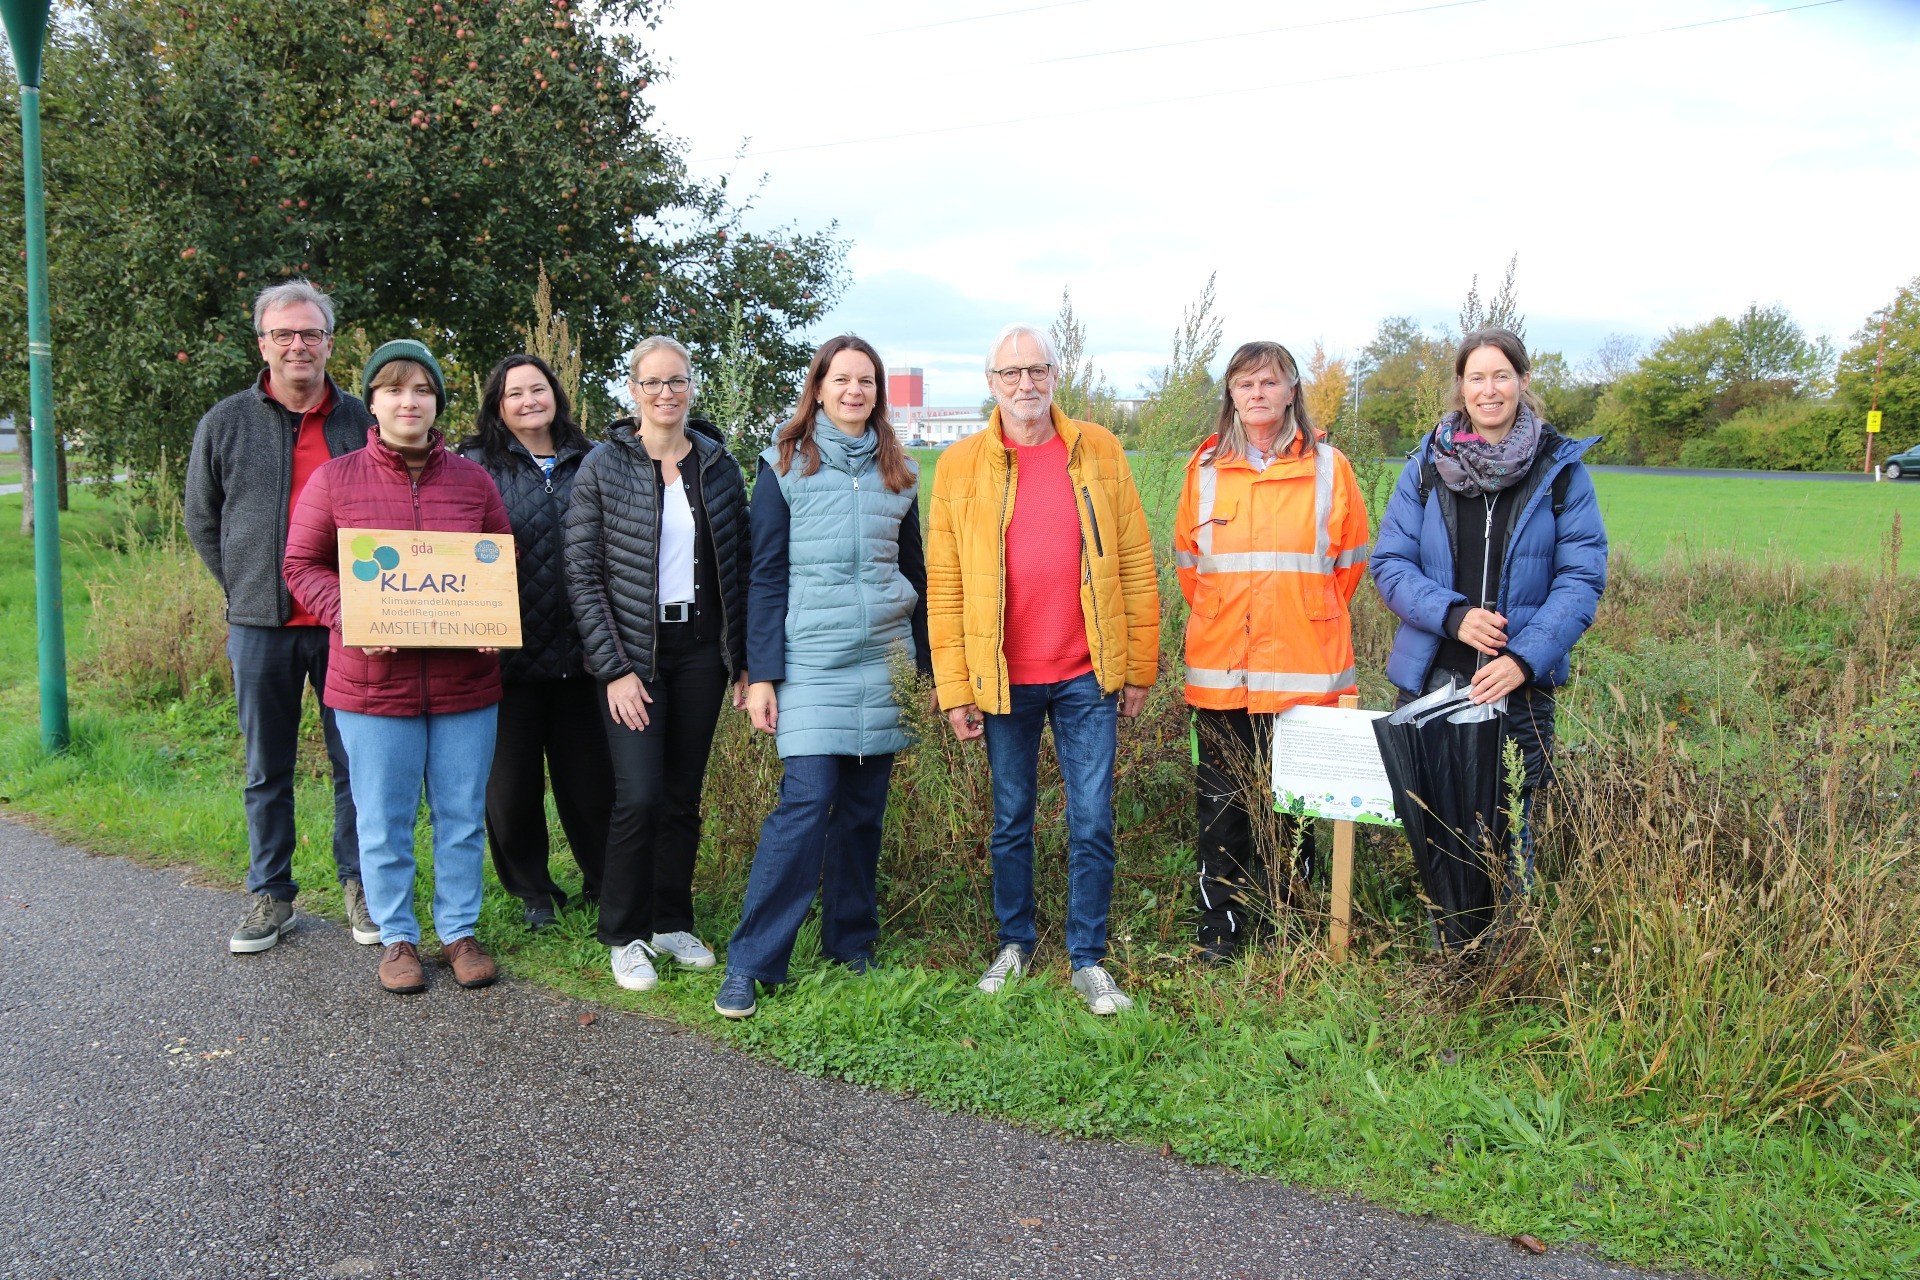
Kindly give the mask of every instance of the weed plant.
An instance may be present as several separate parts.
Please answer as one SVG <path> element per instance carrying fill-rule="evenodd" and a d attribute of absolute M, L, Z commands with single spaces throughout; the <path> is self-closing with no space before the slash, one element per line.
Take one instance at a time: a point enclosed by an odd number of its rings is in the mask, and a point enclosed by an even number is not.
<path fill-rule="evenodd" d="M 919 743 L 897 759 L 882 866 L 882 967 L 857 981 L 820 962 L 815 926 L 803 930 L 792 982 L 743 1027 L 711 1016 L 714 976 L 675 972 L 645 997 L 615 989 L 584 910 L 533 936 L 491 879 L 480 931 L 511 974 L 615 1005 L 691 1021 L 795 1067 L 1074 1133 L 1163 1144 L 1175 1154 L 1368 1196 L 1495 1230 L 1594 1241 L 1615 1256 L 1758 1275 L 1906 1276 L 1920 1265 L 1920 778 L 1920 579 L 1901 573 L 1897 520 L 1873 563 L 1820 569 L 1702 554 L 1614 558 L 1610 588 L 1561 698 L 1559 776 L 1535 807 L 1540 882 L 1470 957 L 1433 953 L 1410 855 L 1396 832 L 1359 828 L 1351 962 L 1327 959 L 1325 880 L 1287 886 L 1271 945 L 1223 971 L 1197 964 L 1192 944 L 1192 764 L 1176 666 L 1183 607 L 1166 594 L 1167 674 L 1120 739 L 1112 968 L 1141 1004 L 1129 1017 L 1095 1021 L 1064 988 L 1064 795 L 1049 748 L 1043 749 L 1036 841 L 1042 948 L 1036 973 L 997 1001 L 970 990 L 994 943 L 987 851 L 991 788 L 979 744 L 957 744 L 916 685 L 904 700 Z M 0 543 L 0 700 L 13 727 L 0 736 L 0 772 L 9 801 L 92 846 L 195 861 L 229 884 L 245 871 L 238 743 L 204 604 L 155 559 L 168 539 L 89 505 L 77 512 L 91 597 L 71 753 L 41 757 L 31 727 L 30 558 L 25 544 Z M 729 713 L 715 743 L 697 895 L 701 931 L 718 943 L 735 923 L 754 844 L 780 777 L 772 743 Z M 327 782 L 313 725 L 300 776 L 302 902 L 327 909 Z M 1353 615 L 1365 706 L 1391 705 L 1381 673 L 1394 622 L 1365 583 Z M 198 667 L 165 647 L 191 634 Z M 556 875 L 570 875 L 556 824 Z"/>

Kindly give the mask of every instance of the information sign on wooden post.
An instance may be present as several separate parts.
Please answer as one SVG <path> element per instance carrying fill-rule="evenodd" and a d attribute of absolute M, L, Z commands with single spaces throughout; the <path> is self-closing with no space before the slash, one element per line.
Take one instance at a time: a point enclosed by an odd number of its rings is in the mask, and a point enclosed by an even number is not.
<path fill-rule="evenodd" d="M 1329 951 L 1336 963 L 1346 960 L 1350 935 L 1355 822 L 1398 826 L 1393 807 L 1393 790 L 1385 772 L 1371 722 L 1385 712 L 1359 711 L 1357 695 L 1343 695 L 1338 708 L 1303 706 L 1292 708 L 1276 717 L 1273 745 L 1273 787 L 1277 810 L 1334 820 Z"/>
<path fill-rule="evenodd" d="M 351 646 L 417 648 L 517 648 L 522 644 L 514 541 L 511 535 L 350 528 L 338 530 L 343 643 Z"/>

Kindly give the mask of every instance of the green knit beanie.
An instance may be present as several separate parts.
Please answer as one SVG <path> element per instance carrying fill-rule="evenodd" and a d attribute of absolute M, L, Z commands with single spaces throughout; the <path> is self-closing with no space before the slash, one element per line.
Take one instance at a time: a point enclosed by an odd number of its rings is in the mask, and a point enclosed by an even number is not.
<path fill-rule="evenodd" d="M 416 340 L 402 339 L 387 342 L 374 351 L 363 370 L 361 389 L 363 399 L 371 403 L 370 385 L 377 372 L 386 365 L 395 361 L 412 361 L 426 369 L 432 381 L 436 397 L 436 417 L 445 411 L 447 399 L 443 372 L 435 357 L 425 345 Z"/>

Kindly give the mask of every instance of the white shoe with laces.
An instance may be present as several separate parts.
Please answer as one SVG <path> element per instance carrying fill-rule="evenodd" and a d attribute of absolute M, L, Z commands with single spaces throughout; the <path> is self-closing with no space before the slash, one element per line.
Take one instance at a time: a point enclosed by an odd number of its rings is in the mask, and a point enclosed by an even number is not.
<path fill-rule="evenodd" d="M 716 958 L 712 950 L 697 937 L 689 932 L 677 931 L 669 933 L 652 935 L 650 945 L 653 951 L 669 955 L 680 965 L 697 969 L 709 969 L 715 966 Z"/>
<path fill-rule="evenodd" d="M 610 948 L 611 967 L 617 984 L 624 989 L 639 991 L 652 990 L 658 983 L 658 976 L 651 961 L 653 950 L 646 942 L 636 939 L 630 943 Z"/>
<path fill-rule="evenodd" d="M 999 992 L 1008 981 L 1022 977 L 1026 971 L 1030 957 L 1018 944 L 1007 944 L 1001 947 L 976 986 L 978 990 L 990 994 Z"/>
<path fill-rule="evenodd" d="M 1083 997 L 1090 1011 L 1096 1015 L 1105 1016 L 1131 1009 L 1133 1004 L 1102 966 L 1095 964 L 1076 970 L 1071 979 L 1072 988 Z"/>

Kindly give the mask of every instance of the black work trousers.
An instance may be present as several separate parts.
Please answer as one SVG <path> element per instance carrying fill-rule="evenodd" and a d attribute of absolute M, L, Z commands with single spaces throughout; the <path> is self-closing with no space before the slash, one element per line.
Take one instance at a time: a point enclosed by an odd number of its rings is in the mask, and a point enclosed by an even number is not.
<path fill-rule="evenodd" d="M 551 853 L 544 799 L 549 774 L 560 824 L 581 873 L 585 897 L 598 898 L 613 794 L 613 778 L 599 706 L 604 704 L 603 686 L 584 675 L 578 678 L 505 684 L 498 712 L 495 748 L 486 794 L 486 828 L 497 876 L 505 890 L 529 906 L 565 903 L 567 894 L 554 880 L 549 865 Z"/>
<path fill-rule="evenodd" d="M 1278 886 L 1268 883 L 1268 852 L 1259 848 L 1250 803 L 1269 805 L 1267 753 L 1271 747 L 1272 716 L 1237 710 L 1193 709 L 1196 750 L 1197 867 L 1199 903 L 1198 938 L 1201 946 L 1240 947 L 1269 916 L 1274 889 L 1286 900 L 1295 873 L 1304 880 L 1312 873 L 1313 823 L 1275 814 L 1278 854 L 1282 860 L 1293 860 L 1295 838 L 1300 840 L 1299 862 L 1282 874 Z"/>
<path fill-rule="evenodd" d="M 654 680 L 646 681 L 648 725 L 632 731 L 614 720 L 602 696 L 601 713 L 611 752 L 615 793 L 602 880 L 598 939 L 607 946 L 619 946 L 660 933 L 694 932 L 692 885 L 701 831 L 701 794 L 715 729 L 726 695 L 729 677 L 716 640 L 696 640 L 677 629 L 689 624 L 661 623 Z"/>

